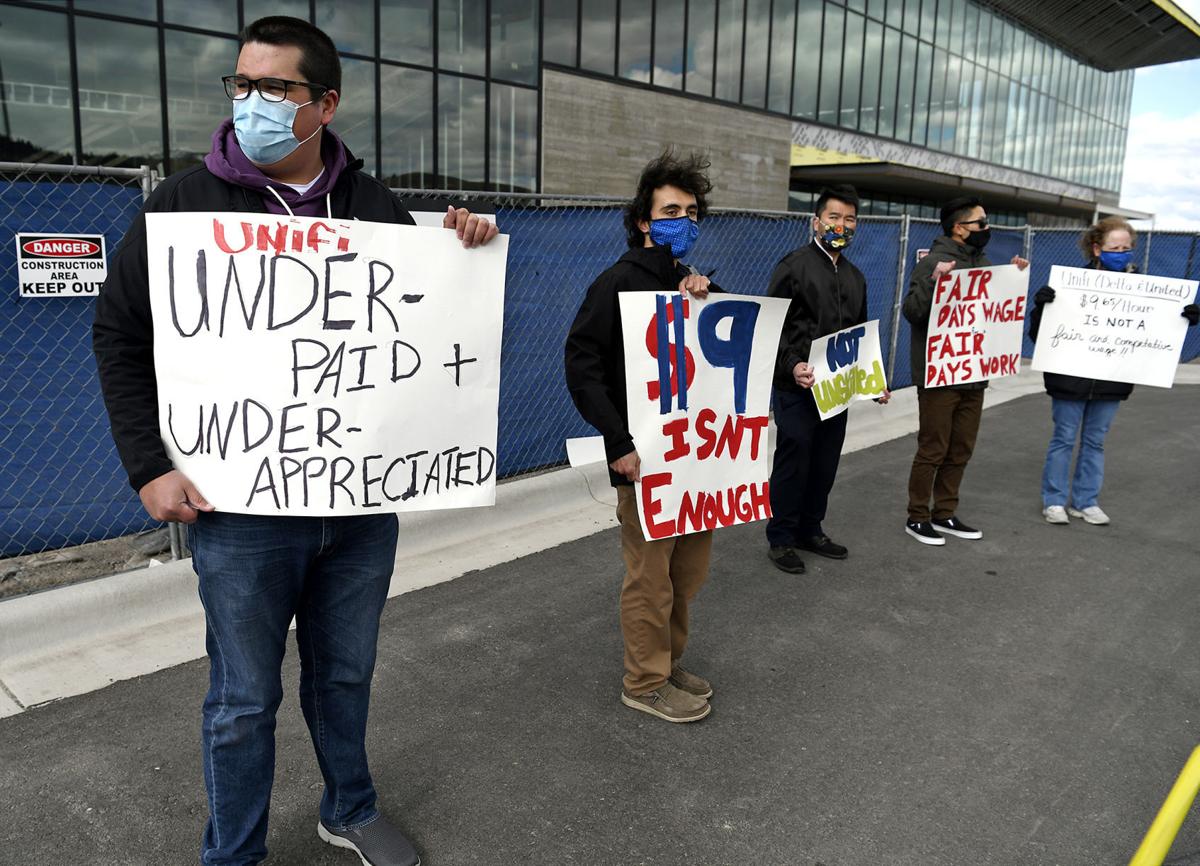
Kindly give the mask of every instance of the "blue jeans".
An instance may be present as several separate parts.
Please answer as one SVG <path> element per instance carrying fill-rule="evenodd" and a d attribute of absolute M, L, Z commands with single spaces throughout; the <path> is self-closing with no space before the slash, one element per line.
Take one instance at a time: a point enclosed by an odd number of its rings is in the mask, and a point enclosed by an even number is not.
<path fill-rule="evenodd" d="M 1052 398 L 1052 415 L 1054 422 L 1054 430 L 1047 452 L 1042 481 L 1042 495 L 1044 507 L 1072 505 L 1079 510 L 1097 505 L 1104 474 L 1104 440 L 1121 401 L 1115 400 L 1068 400 Z M 1079 452 L 1075 462 L 1075 471 L 1068 495 L 1072 455 L 1077 438 L 1080 443 Z"/>
<path fill-rule="evenodd" d="M 206 644 L 210 661 L 210 687 L 202 709 L 202 759 L 210 811 L 202 843 L 201 863 L 249 866 L 266 858 L 267 819 L 275 764 L 275 718 L 282 696 L 281 671 L 290 622 L 295 615 L 300 663 L 300 701 L 325 783 L 319 816 L 328 826 L 339 829 L 367 824 L 377 816 L 375 789 L 366 763 L 365 736 L 379 620 L 388 592 L 396 548 L 397 522 L 393 514 L 332 518 L 239 515 L 216 512 L 201 515 L 188 534 L 207 624 Z"/>

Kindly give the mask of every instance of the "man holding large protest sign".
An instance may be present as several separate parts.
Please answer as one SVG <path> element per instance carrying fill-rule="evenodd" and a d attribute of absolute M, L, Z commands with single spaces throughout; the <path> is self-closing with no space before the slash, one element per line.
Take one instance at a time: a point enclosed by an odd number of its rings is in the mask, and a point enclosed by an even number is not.
<path fill-rule="evenodd" d="M 823 421 L 812 391 L 814 376 L 809 351 L 815 339 L 867 322 L 866 280 L 862 273 L 844 254 L 855 236 L 859 198 L 852 186 L 839 186 L 821 191 L 816 205 L 811 243 L 788 254 L 776 267 L 770 279 L 769 295 L 791 302 L 780 341 L 774 378 L 774 407 L 777 438 L 770 483 L 772 515 L 766 526 L 770 560 L 782 571 L 802 574 L 806 568 L 797 547 L 834 559 L 846 559 L 847 548 L 829 539 L 822 527 L 846 432 L 847 414 L 843 411 Z"/>
<path fill-rule="evenodd" d="M 643 533 L 633 485 L 641 479 L 641 462 L 630 431 L 626 384 L 624 339 L 618 295 L 623 292 L 682 292 L 701 298 L 719 289 L 703 276 L 681 264 L 697 239 L 711 185 L 707 175 L 708 162 L 695 154 L 682 159 L 669 152 L 648 163 L 639 180 L 636 195 L 624 212 L 629 250 L 590 286 L 565 343 L 565 376 L 571 396 L 582 417 L 603 435 L 611 482 L 618 493 L 617 516 L 621 526 L 622 552 L 626 568 L 620 603 L 625 672 L 620 700 L 627 706 L 671 722 L 694 722 L 709 715 L 712 688 L 708 681 L 679 666 L 688 638 L 688 605 L 707 577 L 713 533 L 708 530 L 648 541 Z"/>
<path fill-rule="evenodd" d="M 317 834 L 329 844 L 352 850 L 373 866 L 414 866 L 420 859 L 404 835 L 379 813 L 365 750 L 365 732 L 378 626 L 395 560 L 397 524 L 393 513 L 340 517 L 261 516 L 215 511 L 195 483 L 173 466 L 161 432 L 156 372 L 161 362 L 179 363 L 179 358 L 157 359 L 147 246 L 147 214 L 193 212 L 277 214 L 411 226 L 414 220 L 384 185 L 361 171 L 361 165 L 329 127 L 339 106 L 342 73 L 334 44 L 325 33 L 298 18 L 268 17 L 250 24 L 242 34 L 236 72 L 223 80 L 234 114 L 218 128 L 204 165 L 172 175 L 153 192 L 116 253 L 96 310 L 93 345 L 115 442 L 131 482 L 152 518 L 187 523 L 206 619 L 211 675 L 203 712 L 203 762 L 210 814 L 203 838 L 202 864 L 249 864 L 263 861 L 274 766 L 275 713 L 282 698 L 280 672 L 290 622 L 295 615 L 301 664 L 300 700 L 325 782 Z M 496 227 L 462 210 L 449 210 L 443 223 L 469 248 L 495 237 Z M 326 328 L 344 325 L 330 319 L 330 302 L 348 293 L 331 290 L 327 271 L 325 293 Z M 280 423 L 279 438 L 302 428 Z M 193 266 L 203 289 L 203 257 Z M 276 261 L 289 258 L 281 253 L 270 263 L 273 293 Z M 205 368 L 202 353 L 186 360 Z M 205 300 L 200 321 L 210 315 Z"/>
<path fill-rule="evenodd" d="M 963 473 L 972 454 L 982 414 L 985 379 L 927 388 L 927 341 L 935 287 L 942 276 L 957 268 L 976 269 L 992 266 L 983 251 L 991 236 L 985 209 L 978 198 L 964 197 L 947 202 L 940 211 L 943 235 L 935 239 L 928 254 L 916 264 L 910 278 L 908 293 L 903 302 L 903 312 L 911 327 L 910 359 L 913 381 L 918 390 L 919 417 L 918 446 L 909 479 L 909 503 L 905 532 L 924 545 L 944 545 L 946 534 L 968 539 L 982 539 L 982 533 L 957 518 L 958 495 Z M 1024 271 L 1028 266 L 1028 261 L 1015 255 L 1011 263 Z"/>

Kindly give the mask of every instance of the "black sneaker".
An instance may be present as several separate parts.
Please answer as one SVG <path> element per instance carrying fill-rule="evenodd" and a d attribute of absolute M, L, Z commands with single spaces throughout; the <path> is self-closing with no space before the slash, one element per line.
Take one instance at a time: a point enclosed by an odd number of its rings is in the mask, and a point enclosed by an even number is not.
<path fill-rule="evenodd" d="M 327 827 L 322 821 L 318 823 L 318 835 L 324 841 L 334 846 L 351 850 L 358 854 L 364 866 L 420 866 L 420 859 L 409 840 L 383 816 L 379 815 L 376 819 L 365 825 L 353 829 L 337 830 Z"/>
<path fill-rule="evenodd" d="M 805 566 L 803 561 L 792 547 L 770 547 L 768 555 L 772 562 L 782 571 L 794 574 L 801 574 L 805 572 Z"/>
<path fill-rule="evenodd" d="M 847 548 L 834 542 L 827 536 L 822 534 L 809 537 L 801 540 L 799 544 L 801 548 L 831 559 L 843 560 L 847 558 L 848 552 Z"/>
<path fill-rule="evenodd" d="M 905 532 L 923 544 L 936 546 L 945 544 L 945 539 L 934 528 L 931 522 L 908 520 L 905 525 Z"/>
<path fill-rule="evenodd" d="M 945 519 L 932 519 L 932 525 L 935 531 L 939 533 L 953 535 L 965 539 L 975 540 L 984 537 L 982 532 L 970 527 L 953 516 Z"/>

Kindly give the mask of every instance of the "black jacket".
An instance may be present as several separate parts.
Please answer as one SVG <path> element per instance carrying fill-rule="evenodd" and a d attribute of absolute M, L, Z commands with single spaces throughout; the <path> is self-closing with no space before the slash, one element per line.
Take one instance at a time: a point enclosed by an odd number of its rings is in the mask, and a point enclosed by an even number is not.
<path fill-rule="evenodd" d="M 775 388 L 801 393 L 808 391 L 796 384 L 792 370 L 798 362 L 808 361 L 812 340 L 867 321 L 866 280 L 860 270 L 842 254 L 836 267 L 828 254 L 815 241 L 790 253 L 777 264 L 770 279 L 768 294 L 772 297 L 789 299 L 790 303 L 781 334 L 774 377 Z"/>
<path fill-rule="evenodd" d="M 1133 384 L 1086 378 L 1044 371 L 1043 376 L 1046 391 L 1052 398 L 1070 400 L 1126 400 L 1133 391 Z M 1031 340 L 1036 343 L 1044 310 L 1044 304 L 1036 302 L 1028 317 L 1029 325 L 1028 333 Z"/>
<path fill-rule="evenodd" d="M 653 292 L 676 291 L 680 282 L 690 271 L 684 266 L 675 264 L 667 247 L 631 248 L 611 267 L 598 276 L 588 290 L 567 337 L 564 352 L 565 377 L 569 392 L 581 416 L 601 434 L 604 440 L 607 461 L 611 463 L 636 449 L 628 425 L 623 336 L 618 297 L 619 292 L 644 291 Z M 609 469 L 610 481 L 614 486 L 631 484 L 628 480 Z M 710 292 L 722 291 L 714 284 L 709 285 Z"/>
<path fill-rule="evenodd" d="M 145 212 L 266 212 L 260 193 L 223 181 L 201 165 L 178 173 L 164 180 L 150 196 L 111 258 L 108 277 L 97 300 L 93 330 L 93 347 L 97 361 L 100 383 L 117 449 L 134 490 L 173 469 L 160 435 L 153 349 L 153 324 L 148 285 Z M 353 161 L 340 176 L 330 195 L 333 216 L 389 223 L 413 224 L 413 218 L 383 183 L 361 172 L 362 161 Z"/>
<path fill-rule="evenodd" d="M 929 319 L 931 314 L 933 290 L 933 271 L 936 265 L 943 261 L 954 261 L 956 269 L 990 267 L 991 263 L 981 250 L 977 250 L 943 235 L 935 239 L 928 254 L 916 264 L 910 277 L 908 293 L 903 302 L 902 312 L 911 326 L 910 349 L 910 364 L 913 383 L 919 388 L 924 389 L 925 372 L 924 363 Z M 988 380 L 945 386 L 957 390 L 982 390 L 988 386 Z"/>

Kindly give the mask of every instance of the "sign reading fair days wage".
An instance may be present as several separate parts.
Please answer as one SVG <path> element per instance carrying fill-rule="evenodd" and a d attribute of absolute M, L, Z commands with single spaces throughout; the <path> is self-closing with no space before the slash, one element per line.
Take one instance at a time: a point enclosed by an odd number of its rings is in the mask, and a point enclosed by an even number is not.
<path fill-rule="evenodd" d="M 171 460 L 219 510 L 239 513 L 326 516 L 490 505 L 494 503 L 500 352 L 507 236 L 465 251 L 452 230 L 355 221 L 238 213 L 148 213 L 147 240 L 161 433 Z"/>

